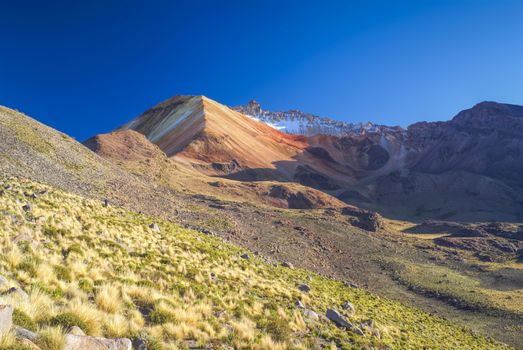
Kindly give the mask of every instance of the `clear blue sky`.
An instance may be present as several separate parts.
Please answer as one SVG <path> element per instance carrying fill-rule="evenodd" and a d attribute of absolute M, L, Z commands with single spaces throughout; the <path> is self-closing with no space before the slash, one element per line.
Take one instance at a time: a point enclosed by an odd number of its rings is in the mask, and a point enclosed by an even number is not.
<path fill-rule="evenodd" d="M 523 105 L 523 1 L 432 1 L 426 0 L 404 1 L 218 1 L 26 1 L 0 2 L 0 104 L 19 109 L 41 121 L 82 140 L 94 134 L 108 131 L 137 116 L 146 109 L 171 96 L 178 94 L 203 94 L 224 104 L 237 105 L 255 97 L 266 109 L 281 110 L 295 108 L 321 115 L 351 121 L 369 120 L 380 123 L 405 126 L 419 120 L 446 120 L 461 110 L 485 99 Z"/>

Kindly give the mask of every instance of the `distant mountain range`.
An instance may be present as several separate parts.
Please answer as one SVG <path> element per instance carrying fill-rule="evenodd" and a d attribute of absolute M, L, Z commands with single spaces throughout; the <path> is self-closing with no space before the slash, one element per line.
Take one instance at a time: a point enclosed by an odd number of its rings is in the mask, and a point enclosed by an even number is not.
<path fill-rule="evenodd" d="M 176 96 L 152 108 L 136 119 L 121 127 L 120 130 L 131 129 L 144 135 L 167 155 L 190 163 L 194 169 L 208 175 L 247 181 L 275 181 L 294 182 L 317 189 L 348 203 L 383 213 L 392 217 L 446 219 L 471 221 L 492 220 L 523 221 L 523 181 L 520 176 L 523 171 L 523 107 L 492 102 L 484 102 L 460 113 L 449 122 L 416 123 L 406 129 L 369 124 L 351 124 L 318 117 L 297 111 L 281 112 L 264 111 L 254 100 L 242 107 L 229 108 L 203 96 Z"/>
<path fill-rule="evenodd" d="M 14 210 L 5 211 L 4 223 L 18 235 L 21 223 L 31 228 L 20 234 L 32 233 L 33 227 L 46 228 L 48 223 L 73 225 L 79 236 L 63 231 L 57 239 L 35 236 L 45 259 L 49 242 L 84 239 L 83 230 L 89 230 L 98 237 L 105 232 L 82 224 L 71 213 L 56 206 L 70 195 L 46 194 L 24 178 L 97 200 L 77 202 L 99 212 L 110 210 L 116 223 L 132 214 L 124 214 L 123 208 L 148 215 L 147 225 L 132 226 L 139 232 L 136 249 L 145 249 L 156 236 L 147 227 L 158 216 L 210 236 L 218 236 L 252 251 L 253 261 L 268 260 L 276 271 L 289 268 L 293 283 L 309 282 L 307 269 L 344 281 L 356 295 L 367 289 L 386 297 L 356 314 L 368 317 L 367 309 L 376 312 L 377 327 L 384 330 L 404 324 L 404 309 L 397 308 L 386 318 L 380 318 L 392 298 L 461 323 L 444 323 L 460 331 L 462 323 L 521 348 L 521 263 L 523 259 L 523 123 L 523 107 L 486 101 L 459 113 L 451 121 L 413 124 L 407 128 L 373 126 L 340 130 L 310 128 L 303 134 L 267 125 L 290 115 L 307 115 L 300 112 L 277 113 L 265 112 L 256 115 L 272 116 L 270 120 L 249 116 L 203 96 L 176 96 L 157 105 L 112 132 L 91 137 L 82 144 L 72 138 L 9 108 L 0 107 L 0 199 L 11 198 Z M 409 336 L 386 335 L 400 348 L 438 347 L 442 338 L 434 338 L 433 327 L 424 316 L 402 333 Z M 94 245 L 91 249 L 104 253 L 104 258 L 132 256 L 138 269 L 149 262 L 149 254 L 124 253 L 126 248 L 120 242 Z M 444 339 L 450 338 L 454 348 L 503 348 L 478 336 L 462 338 L 445 328 Z M 40 220 L 42 208 L 64 219 Z M 311 296 L 325 295 L 321 284 L 314 284 Z M 184 275 L 188 286 L 200 286 L 191 273 Z M 160 271 L 170 263 L 166 260 L 150 266 Z M 311 119 L 313 124 L 329 126 L 328 119 Z M 294 311 L 295 295 L 289 294 L 286 303 Z M 222 244 L 213 245 L 213 254 L 220 258 Z M 323 311 L 333 303 L 314 306 Z M 57 246 L 57 254 L 62 259 L 64 250 Z M 420 326 L 431 335 L 419 334 Z M 250 263 L 238 256 L 238 264 Z M 220 283 L 221 273 L 211 283 Z M 26 270 L 16 278 L 29 276 Z M 393 343 L 372 343 L 386 347 Z"/>
<path fill-rule="evenodd" d="M 291 110 L 283 112 L 274 112 L 262 109 L 260 104 L 254 100 L 250 100 L 247 104 L 234 107 L 232 109 L 259 121 L 263 122 L 277 129 L 290 134 L 297 134 L 309 136 L 320 134 L 326 134 L 330 135 L 341 136 L 353 133 L 375 132 L 385 129 L 397 129 L 394 127 L 388 127 L 370 122 L 362 123 L 352 123 L 335 120 L 330 118 L 322 117 L 296 110 Z"/>

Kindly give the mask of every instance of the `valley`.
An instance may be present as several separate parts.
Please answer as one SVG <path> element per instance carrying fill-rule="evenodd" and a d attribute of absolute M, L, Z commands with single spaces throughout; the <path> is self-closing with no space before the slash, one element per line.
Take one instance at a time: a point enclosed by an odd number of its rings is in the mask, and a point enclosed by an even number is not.
<path fill-rule="evenodd" d="M 331 135 L 304 137 L 278 131 L 204 97 L 176 97 L 144 113 L 141 117 L 108 134 L 97 135 L 84 142 L 87 147 L 15 111 L 4 108 L 0 112 L 0 143 L 4 179 L 3 211 L 17 214 L 16 222 L 6 216 L 3 232 L 15 230 L 14 225 L 28 225 L 26 230 L 44 243 L 43 226 L 53 215 L 61 218 L 57 227 L 66 227 L 72 233 L 53 238 L 61 246 L 78 243 L 87 249 L 77 225 L 94 224 L 84 240 L 91 241 L 98 230 L 105 230 L 88 256 L 115 256 L 114 264 L 126 261 L 142 267 L 145 256 L 129 253 L 142 248 L 143 244 L 158 244 L 151 251 L 174 250 L 151 256 L 153 269 L 135 270 L 138 279 L 160 278 L 164 281 L 153 304 L 167 314 L 165 322 L 153 324 L 142 311 L 145 323 L 122 325 L 119 332 L 110 324 L 87 330 L 94 335 L 136 338 L 136 327 L 168 348 L 192 339 L 200 344 L 231 344 L 238 349 L 254 342 L 260 348 L 446 348 L 439 334 L 453 334 L 454 348 L 486 348 L 504 347 L 485 338 L 487 335 L 517 348 L 522 344 L 522 231 L 518 213 L 505 209 L 515 203 L 518 193 L 500 196 L 496 186 L 517 188 L 518 184 L 507 170 L 502 179 L 490 179 L 484 193 L 470 195 L 479 201 L 454 202 L 452 197 L 480 186 L 484 192 L 485 175 L 459 173 L 464 169 L 432 175 L 405 175 L 417 170 L 397 170 L 398 164 L 406 160 L 392 153 L 396 148 L 386 148 L 388 156 L 376 146 L 381 143 L 379 135 L 365 133 L 340 137 Z M 183 299 L 214 311 L 223 311 L 218 302 L 228 296 L 209 292 L 208 273 L 214 270 L 196 258 L 202 252 L 201 239 L 209 256 L 226 246 L 231 272 L 245 267 L 246 262 L 237 257 L 247 252 L 257 267 L 246 275 L 263 281 L 249 287 L 257 300 L 247 298 L 228 309 L 233 315 L 217 319 L 204 310 L 195 319 L 169 322 L 168 314 L 182 312 L 171 308 Z M 355 295 L 371 295 L 370 307 L 353 319 L 384 317 L 376 322 L 390 337 L 369 334 L 360 339 L 351 332 L 332 328 L 328 320 L 303 324 L 295 318 L 304 318 L 292 301 L 300 297 L 291 285 L 303 282 L 312 273 L 313 296 L 311 302 L 321 317 L 330 303 L 341 303 L 338 292 L 354 301 Z M 47 190 L 57 194 L 41 209 L 37 199 L 33 206 L 42 211 L 42 223 L 14 208 L 16 203 L 33 202 L 26 194 L 52 186 Z M 1 273 L 26 289 L 39 280 L 39 274 L 29 275 L 6 260 Z M 137 281 L 123 283 L 122 277 L 105 278 L 92 292 L 94 297 L 108 285 L 131 297 Z M 269 331 L 274 311 L 286 322 L 291 339 L 283 339 Z M 174 234 L 149 242 L 148 222 L 160 222 L 161 233 L 167 225 Z M 65 310 L 78 298 L 89 305 L 90 291 L 61 295 L 53 303 L 61 304 L 67 299 Z M 234 327 L 242 317 L 253 317 L 253 306 L 259 309 L 249 334 Z M 72 288 L 85 275 L 95 283 L 96 278 L 83 272 L 65 285 L 57 280 L 49 279 L 55 287 Z M 110 315 L 111 322 L 122 322 L 121 315 L 139 315 L 127 306 Z M 27 311 L 37 324 L 47 327 L 56 310 L 40 317 Z M 167 287 L 175 280 L 191 290 L 189 297 L 179 291 L 173 294 Z M 40 266 L 57 265 L 58 250 L 51 260 L 36 252 Z M 404 132 L 385 136 L 398 150 L 406 146 L 393 140 L 403 139 Z M 465 209 L 442 220 L 440 211 L 433 206 L 445 205 L 445 210 Z M 386 188 L 371 202 L 363 190 Z M 177 265 L 194 266 L 196 275 L 175 271 Z M 427 330 L 420 330 L 415 314 L 439 324 L 423 323 Z M 206 285 L 204 295 L 215 295 L 213 301 L 192 295 Z M 259 286 L 283 283 L 275 292 L 265 288 L 260 296 Z M 13 249 L 12 233 L 4 236 L 5 249 Z M 454 185 L 436 196 L 446 177 Z M 193 257 L 181 254 L 178 249 L 191 246 Z M 133 246 L 120 254 L 114 243 Z M 503 212 L 503 220 L 494 225 L 490 218 Z M 125 276 L 131 272 L 116 266 L 107 266 Z M 428 203 L 411 214 L 414 203 Z M 159 261 L 169 255 L 177 264 Z M 98 208 L 107 199 L 110 209 Z M 279 300 L 278 308 L 267 304 Z M 106 217 L 98 223 L 93 218 Z"/>

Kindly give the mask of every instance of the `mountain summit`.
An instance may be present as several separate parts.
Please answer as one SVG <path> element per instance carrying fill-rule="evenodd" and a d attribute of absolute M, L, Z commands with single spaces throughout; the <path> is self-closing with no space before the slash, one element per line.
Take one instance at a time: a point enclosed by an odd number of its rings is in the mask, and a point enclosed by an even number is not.
<path fill-rule="evenodd" d="M 188 163 L 203 174 L 247 181 L 272 180 L 294 182 L 323 191 L 348 203 L 371 209 L 378 209 L 391 216 L 409 217 L 452 218 L 458 220 L 499 219 L 522 220 L 515 208 L 523 208 L 523 185 L 519 176 L 523 171 L 522 165 L 523 143 L 521 136 L 523 128 L 522 107 L 491 102 L 485 102 L 461 112 L 449 122 L 417 123 L 406 129 L 368 124 L 351 124 L 315 116 L 294 110 L 283 112 L 271 112 L 264 110 L 254 99 L 244 106 L 230 108 L 204 96 L 176 96 L 159 104 L 120 128 L 134 130 L 144 135 L 167 155 Z"/>

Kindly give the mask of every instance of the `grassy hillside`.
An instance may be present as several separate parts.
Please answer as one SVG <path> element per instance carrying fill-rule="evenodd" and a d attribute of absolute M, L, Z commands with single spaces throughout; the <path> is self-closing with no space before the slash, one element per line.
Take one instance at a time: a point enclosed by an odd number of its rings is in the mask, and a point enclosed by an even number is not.
<path fill-rule="evenodd" d="M 477 335 L 462 327 L 421 311 L 317 275 L 309 271 L 271 264 L 250 254 L 250 260 L 240 257 L 246 252 L 217 238 L 182 228 L 176 225 L 113 207 L 29 181 L 11 178 L 0 180 L 0 249 L 0 273 L 9 280 L 2 290 L 17 285 L 29 293 L 28 300 L 10 293 L 0 297 L 0 302 L 15 306 L 15 323 L 38 333 L 38 345 L 43 349 L 59 349 L 63 341 L 62 334 L 68 326 L 77 325 L 90 335 L 102 335 L 108 337 L 145 337 L 153 349 L 184 349 L 193 342 L 225 349 L 228 345 L 238 349 L 314 349 L 322 347 L 348 349 L 368 348 L 387 349 L 505 349 L 509 347 Z M 339 329 L 323 317 L 327 308 L 338 309 L 365 334 Z M 321 316 L 318 320 L 307 317 L 294 303 L 298 300 Z M 14 337 L 6 336 L 0 343 L 2 348 L 14 347 Z M 340 305 L 349 300 L 357 310 L 351 314 L 345 312 Z M 311 288 L 310 293 L 302 293 L 296 287 L 301 283 L 307 283 Z M 153 222 L 160 226 L 160 233 L 149 227 Z M 373 328 L 363 326 L 369 319 L 373 321 Z M 22 209 L 29 202 L 30 210 Z"/>

